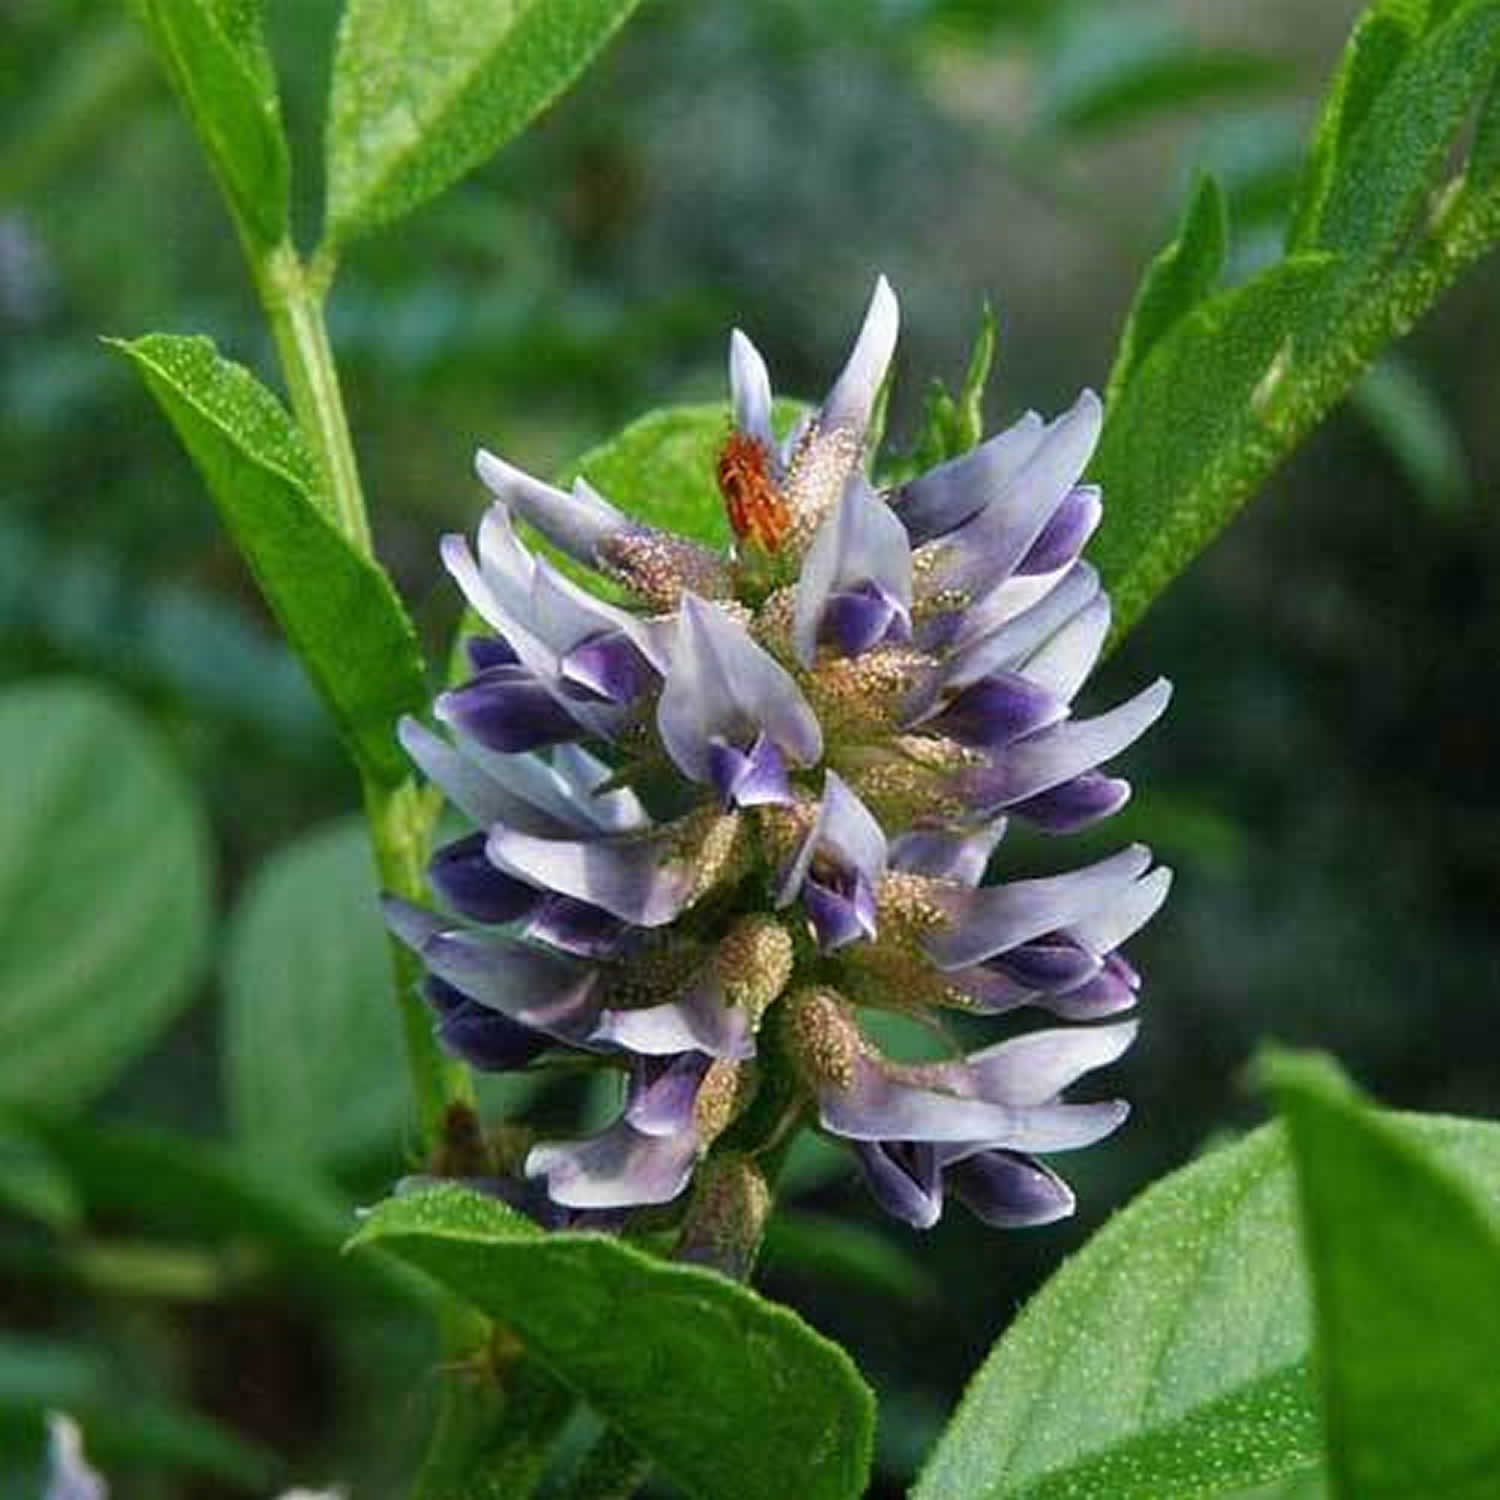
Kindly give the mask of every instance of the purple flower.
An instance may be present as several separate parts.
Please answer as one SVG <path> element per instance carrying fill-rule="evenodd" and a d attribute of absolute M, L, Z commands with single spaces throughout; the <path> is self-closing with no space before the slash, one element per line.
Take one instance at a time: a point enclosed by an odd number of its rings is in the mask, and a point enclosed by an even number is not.
<path fill-rule="evenodd" d="M 941 1063 L 883 1056 L 859 1022 L 862 1009 L 994 1017 L 1027 1009 L 1089 1024 L 1134 1006 L 1141 982 L 1121 948 L 1164 902 L 1170 878 L 1140 846 L 1061 875 L 985 880 L 1015 819 L 1060 836 L 1110 816 L 1130 792 L 1106 767 L 1163 712 L 1170 689 L 1158 681 L 1112 710 L 1074 708 L 1110 629 L 1109 599 L 1082 552 L 1101 515 L 1102 495 L 1084 479 L 1103 416 L 1091 392 L 1050 423 L 1030 412 L 1001 434 L 895 487 L 882 487 L 868 451 L 872 413 L 893 354 L 899 319 L 894 293 L 880 280 L 849 358 L 820 405 L 779 436 L 765 362 L 740 330 L 730 341 L 731 429 L 714 471 L 736 541 L 723 555 L 634 520 L 582 481 L 564 492 L 482 452 L 478 472 L 495 499 L 476 540 L 446 539 L 443 560 L 492 634 L 468 643 L 473 674 L 436 700 L 444 736 L 409 721 L 402 744 L 473 827 L 436 852 L 429 871 L 439 913 L 391 900 L 388 921 L 421 958 L 440 1041 L 473 1067 L 503 1071 L 565 1058 L 624 1079 L 617 1116 L 595 1135 L 536 1142 L 493 1189 L 547 1224 L 617 1227 L 637 1208 L 678 1214 L 703 1160 L 751 1162 L 803 1122 L 846 1142 L 878 1202 L 918 1228 L 936 1222 L 948 1190 L 988 1224 L 1045 1223 L 1072 1211 L 1072 1195 L 1043 1158 L 1094 1143 L 1125 1119 L 1121 1102 L 1072 1102 L 1063 1091 L 1127 1049 L 1135 1023 L 1091 1024 L 1026 1032 Z M 634 597 L 634 608 L 604 602 L 531 553 L 515 531 L 516 516 Z"/>

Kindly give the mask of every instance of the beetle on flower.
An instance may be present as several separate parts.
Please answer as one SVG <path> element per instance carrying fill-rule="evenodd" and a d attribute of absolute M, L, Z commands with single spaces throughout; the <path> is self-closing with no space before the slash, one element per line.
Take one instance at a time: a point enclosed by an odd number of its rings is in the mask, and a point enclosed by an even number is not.
<path fill-rule="evenodd" d="M 1159 680 L 1113 710 L 1087 717 L 1073 707 L 1108 633 L 1110 602 L 1081 553 L 1102 512 L 1100 492 L 1081 481 L 1100 431 L 1101 405 L 1090 391 L 1051 423 L 1031 412 L 990 440 L 906 482 L 883 488 L 868 474 L 870 420 L 897 342 L 897 299 L 881 278 L 849 359 L 819 408 L 778 441 L 765 362 L 740 331 L 730 341 L 733 423 L 715 474 L 736 539 L 726 554 L 631 519 L 581 479 L 566 493 L 480 451 L 477 471 L 494 498 L 476 539 L 445 538 L 443 560 L 490 633 L 470 642 L 473 675 L 434 705 L 446 737 L 408 721 L 402 743 L 477 830 L 438 851 L 429 873 L 444 915 L 388 901 L 391 926 L 423 959 L 441 1040 L 477 1068 L 507 1070 L 559 1051 L 624 1070 L 624 1107 L 612 1125 L 588 1139 L 536 1141 L 497 1190 L 554 1223 L 614 1225 L 632 1209 L 679 1202 L 708 1153 L 772 1154 L 802 1122 L 847 1142 L 881 1206 L 918 1228 L 938 1220 L 947 1190 L 991 1225 L 1045 1224 L 1072 1211 L 1072 1193 L 1042 1158 L 1092 1144 L 1124 1120 L 1123 1102 L 1068 1102 L 1064 1091 L 1129 1047 L 1139 980 L 1120 948 L 1162 905 L 1171 877 L 1139 846 L 1062 875 L 983 882 L 1010 823 L 1065 835 L 1109 817 L 1128 797 L 1129 784 L 1102 770 L 1165 710 L 1170 688 Z M 861 1019 L 880 1009 L 939 1023 L 945 1014 L 996 1017 L 1028 1007 L 1072 1024 L 1027 1031 L 943 1062 L 907 1063 L 881 1054 Z M 634 609 L 601 600 L 523 544 L 516 519 L 633 598 Z"/>

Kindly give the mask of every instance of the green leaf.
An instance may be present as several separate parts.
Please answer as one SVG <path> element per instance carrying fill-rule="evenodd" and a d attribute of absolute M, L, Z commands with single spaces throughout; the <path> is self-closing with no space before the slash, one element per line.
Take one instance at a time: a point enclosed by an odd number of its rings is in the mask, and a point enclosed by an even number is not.
<path fill-rule="evenodd" d="M 256 1154 L 314 1167 L 330 1167 L 397 1146 L 407 1101 L 398 1018 L 368 836 L 362 822 L 351 818 L 313 833 L 271 857 L 250 879 L 231 919 L 224 960 L 227 1095 L 238 1138 Z"/>
<path fill-rule="evenodd" d="M 964 379 L 957 397 L 951 396 L 940 379 L 930 381 L 918 434 L 910 452 L 883 466 L 879 480 L 885 484 L 897 483 L 936 466 L 973 448 L 983 435 L 983 402 L 995 352 L 997 327 L 992 308 L 985 303 Z"/>
<path fill-rule="evenodd" d="M 402 781 L 408 770 L 393 735 L 398 716 L 420 709 L 427 695 L 415 632 L 387 575 L 346 540 L 334 523 L 295 428 L 278 402 L 243 367 L 219 357 L 210 340 L 157 334 L 114 345 L 131 359 L 176 429 L 282 627 L 315 682 L 352 755 L 369 774 L 388 782 Z"/>
<path fill-rule="evenodd" d="M 726 403 L 679 404 L 654 410 L 633 421 L 613 437 L 590 449 L 559 473 L 558 483 L 569 486 L 580 474 L 620 509 L 643 522 L 719 548 L 727 548 L 732 538 L 716 477 L 716 461 L 730 430 L 731 418 Z M 626 599 L 625 592 L 564 555 L 531 531 L 527 538 L 563 570 L 603 596 Z M 784 434 L 808 408 L 796 401 L 777 399 L 772 417 L 777 434 Z"/>
<path fill-rule="evenodd" d="M 1321 1058 L 1283 1056 L 1269 1058 L 1263 1068 L 1284 1114 L 1297 1173 L 1305 1255 L 1312 1281 L 1331 1491 L 1345 1500 L 1487 1500 L 1495 1495 L 1500 1462 L 1500 1170 L 1481 1176 L 1453 1171 L 1452 1155 L 1364 1105 L 1334 1065 Z M 1486 1154 L 1498 1129 L 1492 1123 L 1442 1121 L 1447 1144 Z"/>
<path fill-rule="evenodd" d="M 1127 318 L 1106 392 L 1106 404 L 1112 406 L 1149 352 L 1167 331 L 1210 293 L 1223 267 L 1228 241 L 1227 207 L 1222 190 L 1212 176 L 1202 176 L 1193 189 L 1178 238 L 1156 256 L 1145 273 Z"/>
<path fill-rule="evenodd" d="M 1034 1297 L 982 1366 L 922 1475 L 913 1500 L 1159 1500 L 1163 1497 L 1227 1495 L 1315 1470 L 1321 1449 L 1315 1389 L 1308 1368 L 1311 1339 L 1309 1295 L 1299 1256 L 1293 1171 L 1282 1128 L 1267 1126 L 1234 1145 L 1218 1149 L 1158 1182 L 1099 1231 Z M 1389 1120 L 1390 1130 L 1491 1194 L 1500 1190 L 1500 1125 L 1406 1116 Z"/>
<path fill-rule="evenodd" d="M 862 1494 L 869 1464 L 873 1419 L 871 1394 L 842 1350 L 808 1328 L 796 1316 L 713 1272 L 652 1259 L 617 1239 L 583 1234 L 547 1234 L 490 1199 L 454 1187 L 377 1204 L 352 1243 L 374 1244 L 427 1272 L 452 1292 L 517 1330 L 536 1356 L 691 1495 L 732 1500 L 830 1500 Z"/>
<path fill-rule="evenodd" d="M 325 146 L 327 184 L 326 239 L 333 246 L 398 217 L 441 191 L 496 151 L 574 80 L 631 12 L 637 0 L 502 0 L 478 7 L 465 0 L 429 0 L 417 7 L 404 0 L 347 0 L 338 35 Z"/>
<path fill-rule="evenodd" d="M 682 404 L 658 409 L 635 420 L 609 440 L 587 451 L 559 475 L 559 483 L 569 484 L 580 475 L 620 508 L 641 521 L 718 548 L 727 547 L 732 539 L 725 509 L 716 483 L 716 461 L 732 426 L 729 408 L 723 403 Z M 807 410 L 801 404 L 783 399 L 776 402 L 773 418 L 777 433 L 785 432 Z"/>
<path fill-rule="evenodd" d="M 1298 337 L 1317 317 L 1317 307 L 1333 282 L 1337 261 L 1320 253 L 1291 257 L 1242 284 L 1206 299 L 1158 340 L 1108 413 L 1091 474 L 1104 486 L 1105 517 L 1090 554 L 1112 591 L 1117 633 L 1122 633 L 1172 577 L 1206 544 L 1288 447 L 1271 425 L 1272 403 L 1282 400 L 1299 360 L 1308 355 Z"/>
<path fill-rule="evenodd" d="M 83 1104 L 145 1050 L 189 998 L 202 966 L 210 927 L 210 859 L 205 825 L 194 792 L 143 721 L 123 702 L 84 681 L 57 680 L 19 686 L 0 693 L 0 757 L 6 794 L 0 801 L 0 1103 L 61 1110 Z"/>
<path fill-rule="evenodd" d="M 1374 0 L 1358 19 L 1338 63 L 1316 123 L 1288 225 L 1287 249 L 1304 248 L 1314 242 L 1327 196 L 1353 136 L 1366 119 L 1374 102 L 1424 29 L 1428 0 Z"/>
<path fill-rule="evenodd" d="M 1461 126 L 1490 84 L 1500 57 L 1500 5 L 1491 0 L 1472 0 L 1406 52 L 1368 106 L 1364 118 L 1338 155 L 1315 225 L 1309 225 L 1302 246 L 1343 252 L 1350 278 L 1369 274 L 1398 251 L 1419 228 L 1427 203 Z"/>
<path fill-rule="evenodd" d="M 1500 195 L 1449 185 L 1433 197 L 1459 128 L 1490 84 L 1500 53 L 1500 4 L 1490 0 L 1440 6 L 1394 0 L 1376 7 L 1347 52 L 1318 132 L 1289 258 L 1237 288 L 1208 298 L 1158 340 L 1108 414 L 1095 475 L 1107 489 L 1106 515 L 1094 554 L 1115 594 L 1115 637 L 1124 633 L 1161 588 L 1212 538 L 1279 462 L 1353 385 L 1376 354 L 1411 327 L 1463 269 L 1500 239 Z"/>
<path fill-rule="evenodd" d="M 1043 124 L 1075 134 L 1117 129 L 1164 111 L 1184 108 L 1216 98 L 1243 97 L 1282 85 L 1287 70 L 1275 60 L 1250 53 L 1201 47 L 1185 37 L 1181 26 L 1165 21 L 1140 5 L 1117 5 L 1083 9 L 1063 31 L 1061 42 L 1038 82 Z"/>
<path fill-rule="evenodd" d="M 133 0 L 168 75 L 207 154 L 238 225 L 263 249 L 283 239 L 288 232 L 290 164 L 270 57 L 263 37 L 262 0 Z"/>

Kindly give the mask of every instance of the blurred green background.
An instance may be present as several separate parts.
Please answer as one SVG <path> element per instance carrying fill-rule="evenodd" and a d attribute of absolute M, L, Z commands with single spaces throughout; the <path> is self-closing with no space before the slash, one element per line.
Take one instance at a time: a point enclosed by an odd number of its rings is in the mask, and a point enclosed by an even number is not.
<path fill-rule="evenodd" d="M 473 527 L 483 501 L 469 464 L 477 443 L 546 474 L 650 406 L 721 396 L 728 327 L 750 331 L 784 391 L 815 398 L 841 358 L 878 270 L 892 277 L 905 312 L 890 438 L 909 440 L 927 378 L 958 379 L 986 297 L 1002 330 L 989 425 L 1103 383 L 1136 279 L 1172 230 L 1195 170 L 1219 173 L 1230 195 L 1235 275 L 1274 255 L 1309 119 L 1358 6 L 1351 2 L 1113 0 L 653 0 L 543 123 L 437 204 L 349 253 L 330 314 L 379 546 L 439 660 L 457 612 L 434 545 L 441 531 Z M 153 1416 L 93 1422 L 123 1496 L 255 1495 L 254 1454 L 215 1450 L 231 1434 L 279 1454 L 302 1480 L 343 1479 L 359 1497 L 397 1494 L 442 1378 L 419 1313 L 387 1287 L 246 1221 L 233 1193 L 195 1218 L 157 1209 L 140 1156 L 109 1157 L 128 1122 L 232 1144 L 286 1185 L 322 1182 L 320 1202 L 370 1202 L 404 1166 L 394 1027 L 378 964 L 349 957 L 332 982 L 370 997 L 347 1021 L 350 1054 L 378 1059 L 337 1093 L 311 1083 L 296 1118 L 258 1106 L 234 1049 L 256 1047 L 257 988 L 295 982 L 310 1011 L 321 993 L 288 953 L 288 904 L 333 945 L 364 916 L 358 848 L 335 833 L 298 847 L 310 891 L 342 881 L 355 915 L 307 907 L 254 881 L 263 861 L 357 807 L 357 786 L 172 434 L 99 334 L 201 331 L 270 379 L 274 366 L 217 192 L 137 32 L 97 0 L 12 0 L 0 6 L 0 668 L 8 683 L 61 674 L 103 681 L 149 719 L 208 810 L 220 939 L 179 1019 L 53 1145 L 81 1202 L 66 1223 L 0 1210 L 0 1492 L 25 1496 L 38 1406 L 57 1399 L 100 1412 L 110 1390 L 151 1393 Z M 1067 1164 L 1081 1213 L 1058 1229 L 999 1236 L 954 1212 L 926 1237 L 879 1220 L 856 1181 L 799 1158 L 794 1229 L 769 1250 L 762 1285 L 849 1346 L 882 1398 L 878 1494 L 899 1494 L 963 1384 L 1019 1303 L 1071 1247 L 1145 1182 L 1264 1113 L 1239 1076 L 1258 1038 L 1325 1046 L 1389 1104 L 1492 1116 L 1500 1099 L 1500 796 L 1494 771 L 1500 744 L 1500 422 L 1500 266 L 1472 274 L 1365 383 L 1130 637 L 1085 698 L 1103 707 L 1162 672 L 1178 686 L 1171 715 L 1126 762 L 1138 799 L 1089 846 L 1144 836 L 1179 873 L 1174 900 L 1131 950 L 1147 977 L 1140 1042 L 1116 1074 L 1136 1113 L 1119 1137 Z M 297 163 L 304 243 L 313 239 L 323 89 L 337 7 L 329 0 L 271 0 L 269 12 Z M 807 1215 L 834 1215 L 883 1237 L 840 1249 Z M 179 1277 L 150 1276 L 120 1250 L 179 1253 Z M 358 1108 L 373 1116 L 335 1151 L 319 1141 Z M 110 797 L 107 755 L 89 795 Z"/>

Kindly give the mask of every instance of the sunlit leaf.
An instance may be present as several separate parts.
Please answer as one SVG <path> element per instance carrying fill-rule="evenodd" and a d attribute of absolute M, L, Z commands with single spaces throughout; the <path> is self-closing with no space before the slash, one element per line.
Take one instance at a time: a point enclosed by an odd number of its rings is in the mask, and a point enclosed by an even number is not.
<path fill-rule="evenodd" d="M 372 1211 L 353 1243 L 374 1244 L 429 1273 L 452 1292 L 517 1330 L 535 1355 L 691 1495 L 726 1500 L 850 1500 L 863 1493 L 869 1463 L 873 1414 L 870 1394 L 846 1354 L 790 1313 L 716 1273 L 650 1258 L 616 1239 L 596 1235 L 547 1234 L 492 1200 L 452 1187 L 386 1201 Z"/>
<path fill-rule="evenodd" d="M 1313 1323 L 1299 1249 L 1294 1173 L 1281 1127 L 1267 1127 L 1158 1181 L 1103 1228 L 1052 1277 L 993 1349 L 924 1470 L 913 1500 L 1159 1500 L 1165 1496 L 1226 1496 L 1311 1474 L 1322 1450 L 1316 1387 L 1309 1370 Z M 1397 1115 L 1384 1122 L 1392 1134 L 1493 1198 L 1500 1194 L 1500 1125 Z"/>
<path fill-rule="evenodd" d="M 352 754 L 369 773 L 393 782 L 405 776 L 406 764 L 393 736 L 399 715 L 419 710 L 427 694 L 414 630 L 386 574 L 351 545 L 332 522 L 296 430 L 278 402 L 244 368 L 220 357 L 208 339 L 152 335 L 116 346 L 130 358 L 172 422 L 286 634 L 314 680 Z"/>
<path fill-rule="evenodd" d="M 1211 292 L 1224 263 L 1228 237 L 1227 210 L 1221 189 L 1213 177 L 1200 177 L 1189 201 L 1179 236 L 1154 258 L 1143 277 L 1120 338 L 1115 363 L 1106 388 L 1107 405 L 1116 400 L 1146 356 L 1165 333 Z"/>
<path fill-rule="evenodd" d="M 191 995 L 204 958 L 210 924 L 210 862 L 206 829 L 194 792 L 148 726 L 122 700 L 83 681 L 57 680 L 12 687 L 0 695 L 0 761 L 6 793 L 0 800 L 0 1102 L 57 1110 L 81 1105 L 146 1050 Z"/>
<path fill-rule="evenodd" d="M 1500 1133 L 1493 1123 L 1439 1119 L 1424 1139 L 1364 1105 L 1332 1064 L 1315 1057 L 1276 1056 L 1264 1067 L 1285 1117 L 1298 1180 L 1304 1245 L 1315 1309 L 1318 1372 L 1325 1418 L 1330 1490 L 1341 1500 L 1490 1500 L 1500 1471 L 1500 1202 L 1494 1171 L 1479 1177 L 1462 1169 Z"/>
<path fill-rule="evenodd" d="M 634 8 L 636 0 L 504 0 L 479 6 L 460 0 L 434 0 L 417 7 L 404 0 L 348 0 L 339 30 L 326 135 L 327 239 L 335 245 L 408 212 L 490 156 L 574 80 Z"/>
<path fill-rule="evenodd" d="M 270 58 L 262 35 L 262 0 L 133 0 L 214 170 L 238 223 L 263 249 L 282 239 L 288 228 L 290 165 Z"/>

